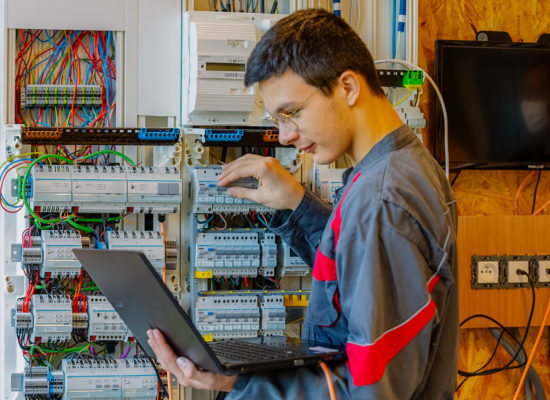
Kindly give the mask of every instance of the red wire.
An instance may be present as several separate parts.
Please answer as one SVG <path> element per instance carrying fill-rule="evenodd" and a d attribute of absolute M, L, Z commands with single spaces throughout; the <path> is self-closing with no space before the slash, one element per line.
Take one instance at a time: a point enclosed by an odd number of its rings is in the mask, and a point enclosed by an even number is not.
<path fill-rule="evenodd" d="M 3 185 L 5 177 L 7 176 L 8 172 L 17 167 L 23 164 L 27 164 L 31 162 L 29 161 L 23 161 L 19 163 L 14 165 L 6 171 L 6 172 L 3 176 L 1 181 L 0 182 L 0 194 L 2 191 Z M 15 211 L 7 210 L 4 206 L 2 201 L 0 201 L 0 205 L 3 210 L 9 213 L 15 213 L 19 212 L 22 208 L 23 204 L 17 209 Z"/>

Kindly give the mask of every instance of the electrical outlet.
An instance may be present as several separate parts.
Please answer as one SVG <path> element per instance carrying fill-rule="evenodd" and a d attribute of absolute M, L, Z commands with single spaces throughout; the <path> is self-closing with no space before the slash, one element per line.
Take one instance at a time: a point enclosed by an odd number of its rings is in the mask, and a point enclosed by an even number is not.
<path fill-rule="evenodd" d="M 538 282 L 541 283 L 550 283 L 550 260 L 538 260 L 537 262 L 538 276 Z"/>
<path fill-rule="evenodd" d="M 518 274 L 517 271 L 520 270 L 525 272 L 529 275 L 529 262 L 526 260 L 518 260 L 514 261 L 510 260 L 506 263 L 507 272 L 506 277 L 507 275 L 507 283 L 528 283 L 529 281 L 528 276 L 523 274 Z"/>
<path fill-rule="evenodd" d="M 490 283 L 499 284 L 499 272 L 498 261 L 478 261 L 477 266 L 477 283 L 482 284 Z"/>

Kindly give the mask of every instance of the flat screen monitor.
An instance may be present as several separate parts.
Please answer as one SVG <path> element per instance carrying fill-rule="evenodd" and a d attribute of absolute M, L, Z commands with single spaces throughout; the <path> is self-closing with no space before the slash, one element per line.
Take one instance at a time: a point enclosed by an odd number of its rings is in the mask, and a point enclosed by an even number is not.
<path fill-rule="evenodd" d="M 550 44 L 437 40 L 435 67 L 436 80 L 445 102 L 448 114 L 449 159 L 451 168 L 550 168 Z M 440 162 L 444 162 L 443 118 L 438 111 L 434 153 Z"/>

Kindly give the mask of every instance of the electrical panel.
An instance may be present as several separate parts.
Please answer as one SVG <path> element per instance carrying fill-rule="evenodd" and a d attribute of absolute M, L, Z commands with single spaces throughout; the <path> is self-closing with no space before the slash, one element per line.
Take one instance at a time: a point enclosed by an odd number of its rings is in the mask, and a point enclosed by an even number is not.
<path fill-rule="evenodd" d="M 79 275 L 82 267 L 72 251 L 75 248 L 82 248 L 82 238 L 80 233 L 76 231 L 42 231 L 42 247 L 43 261 L 40 275 L 43 277 L 48 274 L 55 277 L 75 277 Z"/>

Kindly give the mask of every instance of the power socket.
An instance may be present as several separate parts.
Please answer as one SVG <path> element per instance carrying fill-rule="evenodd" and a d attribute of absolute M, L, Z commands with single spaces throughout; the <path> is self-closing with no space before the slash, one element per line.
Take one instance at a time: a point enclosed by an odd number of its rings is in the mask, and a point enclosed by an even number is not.
<path fill-rule="evenodd" d="M 477 283 L 482 284 L 490 283 L 497 284 L 499 283 L 499 261 L 478 261 L 477 266 Z"/>
<path fill-rule="evenodd" d="M 538 276 L 538 282 L 541 283 L 550 283 L 550 260 L 538 260 L 537 262 Z"/>
<path fill-rule="evenodd" d="M 525 260 L 516 260 L 514 261 L 510 260 L 505 263 L 507 269 L 506 270 L 507 283 L 528 283 L 529 281 L 528 277 L 529 273 L 529 261 Z M 518 274 L 517 271 L 519 270 L 523 271 L 528 275 L 522 274 Z"/>

